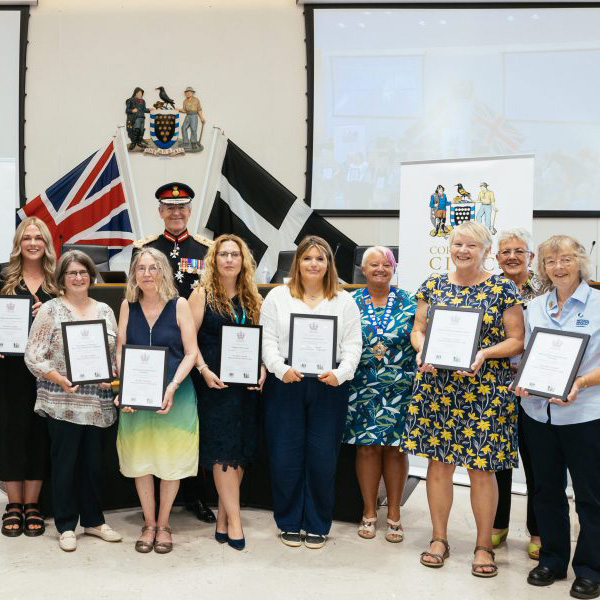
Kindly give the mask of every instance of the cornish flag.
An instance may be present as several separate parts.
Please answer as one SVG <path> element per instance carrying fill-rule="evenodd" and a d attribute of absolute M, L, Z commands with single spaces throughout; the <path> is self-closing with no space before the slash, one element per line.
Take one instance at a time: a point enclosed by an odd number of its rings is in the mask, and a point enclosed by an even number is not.
<path fill-rule="evenodd" d="M 307 235 L 316 235 L 328 240 L 336 257 L 336 264 L 340 278 L 348 282 L 352 280 L 355 243 L 311 209 L 303 200 L 297 198 L 255 161 L 232 142 L 228 140 L 215 199 L 206 226 L 217 236 L 224 233 L 233 233 L 243 238 L 248 244 L 258 265 L 258 274 L 264 273 L 265 267 L 271 275 L 276 271 L 279 252 L 283 250 L 294 250 L 299 242 Z"/>
<path fill-rule="evenodd" d="M 122 250 L 136 239 L 129 211 L 123 170 L 117 157 L 118 140 L 114 140 L 90 156 L 39 195 L 27 202 L 23 208 L 17 211 L 17 225 L 26 217 L 35 216 L 41 219 L 48 227 L 52 236 L 57 256 L 59 256 L 63 244 L 88 244 L 108 246 L 111 257 Z"/>

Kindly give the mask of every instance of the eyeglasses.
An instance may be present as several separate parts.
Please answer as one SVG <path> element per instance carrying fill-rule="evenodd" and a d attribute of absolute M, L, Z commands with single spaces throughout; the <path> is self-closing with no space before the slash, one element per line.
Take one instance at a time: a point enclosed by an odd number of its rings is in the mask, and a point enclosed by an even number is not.
<path fill-rule="evenodd" d="M 136 270 L 137 273 L 141 275 L 145 274 L 146 272 L 150 274 L 151 275 L 155 275 L 158 271 L 158 269 L 156 265 L 152 265 L 148 267 L 142 266 L 138 266 Z"/>
<path fill-rule="evenodd" d="M 513 253 L 516 257 L 520 258 L 523 257 L 528 254 L 530 254 L 530 251 L 520 248 L 516 249 L 507 249 L 500 252 L 499 251 L 499 255 L 503 258 L 507 258 L 511 256 Z"/>
<path fill-rule="evenodd" d="M 230 255 L 232 259 L 239 259 L 242 255 L 240 251 L 226 252 L 228 251 L 221 251 L 217 253 L 218 258 L 227 259 Z"/>
<path fill-rule="evenodd" d="M 544 259 L 543 264 L 548 269 L 552 269 L 561 264 L 566 267 L 571 266 L 575 261 L 575 256 L 564 256 L 557 259 Z"/>
<path fill-rule="evenodd" d="M 71 279 L 76 279 L 78 276 L 84 279 L 90 276 L 87 270 L 82 270 L 80 271 L 67 271 L 65 272 L 65 276 Z"/>

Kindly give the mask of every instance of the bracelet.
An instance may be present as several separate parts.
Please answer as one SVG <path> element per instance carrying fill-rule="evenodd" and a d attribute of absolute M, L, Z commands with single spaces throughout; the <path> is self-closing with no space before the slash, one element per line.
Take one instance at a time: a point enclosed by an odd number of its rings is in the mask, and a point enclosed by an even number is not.
<path fill-rule="evenodd" d="M 177 378 L 173 377 L 172 381 L 170 382 L 173 383 L 178 387 L 180 386 L 180 382 L 175 379 Z"/>
<path fill-rule="evenodd" d="M 197 368 L 201 374 L 205 368 L 208 368 L 208 366 L 205 362 L 202 366 L 197 367 Z"/>

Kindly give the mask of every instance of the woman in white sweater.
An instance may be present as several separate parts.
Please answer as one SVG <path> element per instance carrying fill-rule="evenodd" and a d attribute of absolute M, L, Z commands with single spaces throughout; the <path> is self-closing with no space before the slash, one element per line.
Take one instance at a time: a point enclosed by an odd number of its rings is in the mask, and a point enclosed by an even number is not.
<path fill-rule="evenodd" d="M 344 429 L 349 394 L 348 387 L 361 356 L 362 340 L 359 311 L 350 294 L 340 289 L 333 255 L 328 242 L 316 236 L 308 236 L 299 244 L 291 267 L 289 284 L 272 289 L 262 305 L 260 321 L 263 326 L 263 360 L 269 372 L 264 390 L 265 404 L 265 427 L 270 459 L 274 514 L 284 545 L 301 546 L 301 531 L 307 532 L 303 542 L 310 548 L 319 548 L 324 545 L 331 526 L 334 497 L 334 484 L 338 453 Z M 313 377 L 288 364 L 291 313 L 312 317 L 337 317 L 337 334 L 334 366 Z"/>

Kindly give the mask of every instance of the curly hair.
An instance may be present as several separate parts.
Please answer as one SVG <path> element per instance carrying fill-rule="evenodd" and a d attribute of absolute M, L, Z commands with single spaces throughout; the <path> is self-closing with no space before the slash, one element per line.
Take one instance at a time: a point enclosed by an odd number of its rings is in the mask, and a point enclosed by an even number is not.
<path fill-rule="evenodd" d="M 170 264 L 165 254 L 154 248 L 148 247 L 143 247 L 134 255 L 131 261 L 125 294 L 126 300 L 131 303 L 139 301 L 140 297 L 143 293 L 137 284 L 136 273 L 139 262 L 144 255 L 150 255 L 154 260 L 158 270 L 156 276 L 155 283 L 159 296 L 166 302 L 178 295 L 174 282 L 173 272 Z"/>
<path fill-rule="evenodd" d="M 584 246 L 573 237 L 565 235 L 553 235 L 538 246 L 537 273 L 539 278 L 544 292 L 551 290 L 554 286 L 547 272 L 544 261 L 547 254 L 562 252 L 572 252 L 573 257 L 577 260 L 580 280 L 585 282 L 589 277 L 589 260 L 587 252 Z"/>
<path fill-rule="evenodd" d="M 3 270 L 2 275 L 4 282 L 0 293 L 6 295 L 14 295 L 16 292 L 16 288 L 23 284 L 23 259 L 21 249 L 21 243 L 25 233 L 25 229 L 31 225 L 35 226 L 39 229 L 45 244 L 44 254 L 42 257 L 42 265 L 44 273 L 44 279 L 41 286 L 43 291 L 52 296 L 59 294 L 54 281 L 56 266 L 56 257 L 51 235 L 47 227 L 43 221 L 36 217 L 27 217 L 20 223 L 15 232 L 13 240 L 13 244 L 8 265 Z"/>
<path fill-rule="evenodd" d="M 223 234 L 216 238 L 205 256 L 204 271 L 202 278 L 201 285 L 204 289 L 206 294 L 206 304 L 223 316 L 230 315 L 233 319 L 235 316 L 234 307 L 223 286 L 217 268 L 217 255 L 222 244 L 228 241 L 234 242 L 240 249 L 242 256 L 242 262 L 240 271 L 237 277 L 236 290 L 239 302 L 245 311 L 251 323 L 258 324 L 262 299 L 254 282 L 256 264 L 245 241 L 238 236 L 231 234 Z"/>

